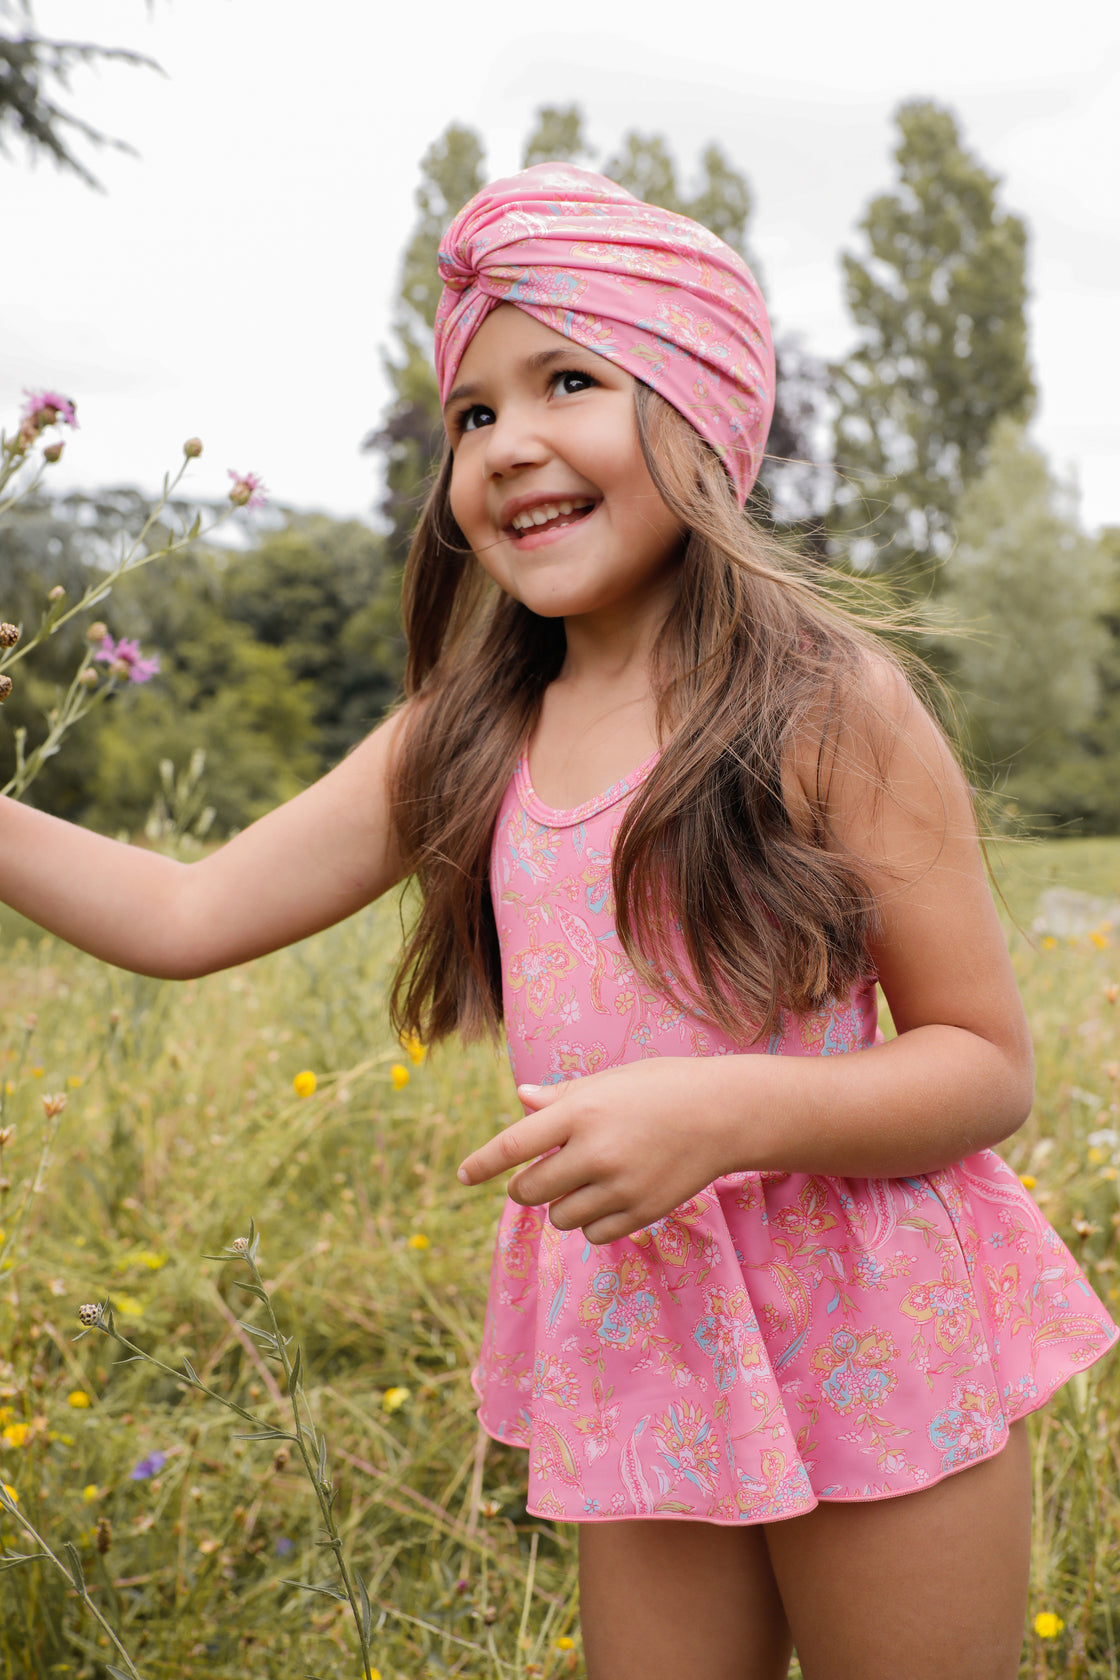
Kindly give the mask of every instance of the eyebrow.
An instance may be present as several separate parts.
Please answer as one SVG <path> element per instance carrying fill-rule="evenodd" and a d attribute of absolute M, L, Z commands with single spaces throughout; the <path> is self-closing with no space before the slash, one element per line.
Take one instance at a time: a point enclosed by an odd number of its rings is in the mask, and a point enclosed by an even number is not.
<path fill-rule="evenodd" d="M 558 362 L 570 362 L 574 359 L 601 360 L 596 354 L 574 344 L 569 347 L 535 353 L 527 358 L 524 365 L 529 372 L 539 372 Z M 468 382 L 456 386 L 449 394 L 443 406 L 445 410 L 457 401 L 467 398 L 475 398 L 483 392 L 484 386 L 478 382 Z"/>

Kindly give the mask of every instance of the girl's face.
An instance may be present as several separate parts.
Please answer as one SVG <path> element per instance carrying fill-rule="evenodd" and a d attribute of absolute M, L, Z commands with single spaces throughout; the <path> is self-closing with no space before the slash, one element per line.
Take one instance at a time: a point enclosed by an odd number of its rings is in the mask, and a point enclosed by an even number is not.
<path fill-rule="evenodd" d="M 449 501 L 452 513 L 481 565 L 502 588 L 541 616 L 626 618 L 665 608 L 674 589 L 684 530 L 661 499 L 646 468 L 638 438 L 632 377 L 601 357 L 577 346 L 512 305 L 501 305 L 489 315 L 468 346 L 443 413 L 454 454 Z"/>

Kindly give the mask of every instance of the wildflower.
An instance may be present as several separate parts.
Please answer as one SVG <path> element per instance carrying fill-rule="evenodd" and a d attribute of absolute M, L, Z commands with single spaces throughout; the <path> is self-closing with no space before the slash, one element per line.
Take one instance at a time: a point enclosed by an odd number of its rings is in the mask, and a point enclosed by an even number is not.
<path fill-rule="evenodd" d="M 1109 945 L 1108 937 L 1097 930 L 1092 930 L 1089 936 L 1090 940 L 1098 950 L 1104 950 Z"/>
<path fill-rule="evenodd" d="M 248 1240 L 243 1235 L 233 1239 L 230 1245 L 231 1249 L 236 1253 L 241 1254 L 247 1253 L 249 1245 Z"/>
<path fill-rule="evenodd" d="M 491 1499 L 487 1499 L 482 1502 L 479 1508 L 481 1515 L 487 1518 L 492 1518 L 496 1516 L 500 1513 L 501 1507 L 500 1503 Z"/>
<path fill-rule="evenodd" d="M 82 1079 L 80 1075 L 72 1074 L 67 1077 L 66 1085 L 72 1089 L 80 1088 L 82 1084 Z"/>
<path fill-rule="evenodd" d="M 556 1640 L 556 1649 L 559 1651 L 567 1651 L 575 1648 L 575 1642 L 570 1636 L 562 1636 Z"/>
<path fill-rule="evenodd" d="M 54 1119 L 66 1108 L 67 1098 L 65 1093 L 53 1093 L 43 1095 L 42 1101 L 45 1114 L 48 1119 Z"/>
<path fill-rule="evenodd" d="M 422 1251 L 430 1248 L 430 1240 L 427 1235 L 421 1232 L 413 1232 L 407 1240 L 407 1246 L 413 1250 Z"/>
<path fill-rule="evenodd" d="M 382 1400 L 382 1407 L 385 1412 L 391 1413 L 400 1409 L 410 1399 L 410 1391 L 407 1387 L 395 1386 L 385 1391 Z"/>
<path fill-rule="evenodd" d="M 74 1409 L 88 1409 L 91 1404 L 90 1398 L 84 1391 L 76 1390 L 68 1394 L 67 1398 L 67 1402 L 70 1407 Z"/>
<path fill-rule="evenodd" d="M 294 1548 L 294 1541 L 286 1536 L 279 1536 L 275 1543 L 275 1549 L 278 1556 L 286 1556 L 291 1553 Z"/>
<path fill-rule="evenodd" d="M 136 1263 L 142 1265 L 148 1269 L 154 1271 L 161 1269 L 167 1262 L 169 1257 L 167 1253 L 162 1251 L 158 1252 L 147 1250 L 141 1250 L 134 1257 Z"/>
<path fill-rule="evenodd" d="M 89 1503 L 93 1502 L 99 1498 L 101 1494 L 101 1489 L 95 1484 L 87 1484 L 83 1489 L 81 1495 L 83 1502 Z"/>
<path fill-rule="evenodd" d="M 135 1465 L 130 1473 L 129 1479 L 136 1480 L 143 1480 L 158 1474 L 164 1467 L 167 1461 L 167 1453 L 160 1450 L 155 1450 L 144 1457 Z"/>
<path fill-rule="evenodd" d="M 87 667 L 80 672 L 77 679 L 81 686 L 88 688 L 96 687 L 98 683 L 98 673 L 91 667 Z"/>
<path fill-rule="evenodd" d="M 409 1081 L 410 1077 L 409 1070 L 403 1064 L 397 1063 L 390 1068 L 390 1076 L 394 1089 L 401 1090 Z"/>
<path fill-rule="evenodd" d="M 1065 1625 L 1063 1620 L 1053 1612 L 1046 1611 L 1037 1613 L 1034 1623 L 1034 1629 L 1039 1638 L 1046 1639 L 1052 1639 L 1058 1637 Z"/>
<path fill-rule="evenodd" d="M 100 1305 L 95 1303 L 85 1303 L 79 1307 L 78 1312 L 79 1321 L 85 1328 L 93 1327 L 101 1323 L 102 1309 Z"/>
<path fill-rule="evenodd" d="M 1107 1002 L 1111 1005 L 1115 1005 L 1120 994 L 1120 987 L 1116 983 L 1112 983 L 1104 988 L 1104 995 Z"/>
<path fill-rule="evenodd" d="M 0 1150 L 7 1146 L 13 1139 L 16 1133 L 16 1126 L 5 1126 L 0 1129 Z M 9 1081 L 12 1090 L 14 1090 L 14 1085 Z"/>
<path fill-rule="evenodd" d="M 65 447 L 63 441 L 58 441 L 45 448 L 43 452 L 44 460 L 50 464 L 55 464 L 61 457 Z"/>
<path fill-rule="evenodd" d="M 422 1064 L 427 1053 L 426 1048 L 419 1038 L 414 1032 L 402 1035 L 400 1042 L 413 1064 L 418 1066 Z"/>
<path fill-rule="evenodd" d="M 110 1550 L 112 1542 L 112 1528 L 108 1517 L 101 1516 L 98 1520 L 94 1533 L 94 1542 L 97 1552 L 103 1556 Z"/>
<path fill-rule="evenodd" d="M 234 482 L 228 498 L 234 505 L 240 507 L 256 507 L 266 504 L 267 494 L 259 476 L 252 473 L 240 473 L 232 469 L 228 469 L 228 475 Z"/>
<path fill-rule="evenodd" d="M 273 1456 L 272 1465 L 274 1472 L 278 1473 L 284 1470 L 290 1461 L 290 1450 L 285 1446 L 281 1446 L 276 1449 Z"/>
<path fill-rule="evenodd" d="M 146 659 L 141 657 L 138 640 L 123 638 L 115 642 L 111 635 L 107 634 L 93 657 L 97 662 L 109 665 L 111 674 L 121 679 L 139 683 L 148 682 L 161 669 L 158 654 Z"/>
<path fill-rule="evenodd" d="M 0 703 L 6 700 L 11 694 L 13 685 L 12 679 L 5 674 L 0 674 Z"/>
<path fill-rule="evenodd" d="M 0 1440 L 5 1446 L 18 1447 L 23 1445 L 29 1433 L 29 1426 L 24 1423 L 13 1423 L 6 1426 L 0 1434 Z"/>
<path fill-rule="evenodd" d="M 1057 948 L 1058 940 L 1051 935 L 1047 935 L 1042 938 L 1041 943 L 1042 948 L 1046 950 L 1051 950 Z"/>
<path fill-rule="evenodd" d="M 75 405 L 71 400 L 54 391 L 31 392 L 25 388 L 24 395 L 27 399 L 21 418 L 24 423 L 33 423 L 37 431 L 48 428 L 60 422 L 74 429 L 78 427 Z"/>
<path fill-rule="evenodd" d="M 61 584 L 57 584 L 48 591 L 48 600 L 52 602 L 58 602 L 64 599 L 66 592 L 65 588 Z"/>
<path fill-rule="evenodd" d="M 307 1069 L 297 1073 L 293 1080 L 293 1087 L 297 1095 L 302 1098 L 311 1097 L 317 1088 L 317 1076 L 312 1070 Z"/>
<path fill-rule="evenodd" d="M 1032 1190 L 1037 1186 L 1037 1178 L 1033 1175 L 1028 1173 L 1019 1175 L 1021 1184 L 1027 1189 Z"/>
<path fill-rule="evenodd" d="M 86 631 L 86 639 L 93 644 L 100 644 L 110 635 L 108 627 L 104 622 L 99 620 L 92 623 Z"/>
<path fill-rule="evenodd" d="M 183 453 L 189 459 L 195 459 L 202 455 L 203 449 L 202 441 L 196 437 L 191 437 L 183 444 Z"/>
<path fill-rule="evenodd" d="M 0 623 L 0 648 L 10 648 L 16 645 L 20 638 L 20 628 L 8 621 Z"/>
<path fill-rule="evenodd" d="M 8 1500 L 15 1504 L 19 1504 L 19 1497 L 15 1487 L 9 1484 L 0 1481 L 0 1487 Z"/>

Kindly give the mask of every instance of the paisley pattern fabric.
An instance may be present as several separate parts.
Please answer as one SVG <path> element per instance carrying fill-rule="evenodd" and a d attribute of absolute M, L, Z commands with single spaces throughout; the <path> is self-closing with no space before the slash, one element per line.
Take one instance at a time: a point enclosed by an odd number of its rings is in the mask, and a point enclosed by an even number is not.
<path fill-rule="evenodd" d="M 435 322 L 435 356 L 441 403 L 446 402 L 464 351 L 483 320 L 500 303 L 509 302 L 579 345 L 601 355 L 651 387 L 678 409 L 719 455 L 743 504 L 757 476 L 774 406 L 774 354 L 766 309 L 755 279 L 741 257 L 714 234 L 688 218 L 641 202 L 611 180 L 567 163 L 545 163 L 489 185 L 465 206 L 443 236 L 438 261 L 444 287 Z"/>
<path fill-rule="evenodd" d="M 1070 1254 L 1005 1162 L 986 1150 L 947 1169 L 907 1180 L 856 1180 L 805 1174 L 737 1173 L 723 1177 L 649 1228 L 601 1247 L 551 1226 L 545 1209 L 506 1204 L 499 1226 L 482 1351 L 474 1376 L 483 1427 L 496 1439 L 529 1449 L 529 1512 L 570 1521 L 660 1516 L 730 1524 L 792 1517 L 825 1500 L 867 1500 L 914 1491 L 1000 1450 L 1011 1421 L 1040 1406 L 1065 1379 L 1100 1356 L 1119 1334 Z M 491 885 L 502 950 L 506 1021 L 517 1081 L 549 1084 L 645 1057 L 763 1053 L 800 1056 L 856 1053 L 877 1039 L 874 979 L 817 1016 L 787 1019 L 769 1042 L 737 1043 L 638 982 L 615 934 L 609 858 L 626 803 L 654 761 L 576 811 L 556 812 L 540 803 L 523 758 L 498 813 L 492 851 Z"/>

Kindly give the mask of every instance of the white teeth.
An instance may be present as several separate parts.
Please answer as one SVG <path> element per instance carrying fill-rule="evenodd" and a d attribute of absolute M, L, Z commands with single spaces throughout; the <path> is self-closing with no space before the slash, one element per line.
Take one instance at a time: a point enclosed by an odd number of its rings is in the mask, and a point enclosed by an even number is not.
<path fill-rule="evenodd" d="M 575 510 L 586 511 L 590 504 L 581 504 L 567 500 L 554 504 L 544 504 L 516 515 L 511 522 L 514 529 L 520 531 L 526 531 L 545 524 L 556 518 L 570 516 Z"/>

